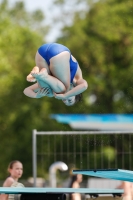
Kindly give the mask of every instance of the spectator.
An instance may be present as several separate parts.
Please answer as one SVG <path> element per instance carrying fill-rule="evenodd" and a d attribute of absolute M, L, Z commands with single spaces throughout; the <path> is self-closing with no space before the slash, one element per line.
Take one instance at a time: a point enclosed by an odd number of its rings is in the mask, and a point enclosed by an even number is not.
<path fill-rule="evenodd" d="M 121 189 L 125 190 L 124 191 L 123 198 L 123 200 L 132 200 L 133 198 L 133 186 L 131 182 L 122 181 L 121 184 L 116 188 Z"/>
<path fill-rule="evenodd" d="M 11 161 L 9 164 L 8 169 L 9 175 L 6 179 L 3 184 L 3 187 L 17 187 L 19 185 L 20 187 L 24 187 L 23 184 L 19 183 L 18 184 L 18 179 L 21 178 L 21 177 L 23 173 L 23 166 L 21 162 L 17 160 L 13 160 L 15 161 Z M 8 200 L 10 195 L 6 194 L 1 194 L 0 196 L 0 200 Z"/>
<path fill-rule="evenodd" d="M 80 184 L 82 181 L 82 174 L 78 174 L 76 175 L 72 175 L 70 184 L 70 188 L 80 188 Z M 81 194 L 79 193 L 74 193 L 70 194 L 70 200 L 81 200 Z"/>

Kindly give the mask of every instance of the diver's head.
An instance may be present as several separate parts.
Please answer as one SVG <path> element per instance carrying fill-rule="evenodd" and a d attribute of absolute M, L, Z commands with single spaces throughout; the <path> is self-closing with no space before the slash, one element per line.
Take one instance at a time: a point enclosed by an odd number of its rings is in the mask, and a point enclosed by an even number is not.
<path fill-rule="evenodd" d="M 82 99 L 82 94 L 78 94 L 78 95 L 70 97 L 66 99 L 62 100 L 63 101 L 65 105 L 70 106 L 72 106 L 76 103 L 80 102 Z"/>

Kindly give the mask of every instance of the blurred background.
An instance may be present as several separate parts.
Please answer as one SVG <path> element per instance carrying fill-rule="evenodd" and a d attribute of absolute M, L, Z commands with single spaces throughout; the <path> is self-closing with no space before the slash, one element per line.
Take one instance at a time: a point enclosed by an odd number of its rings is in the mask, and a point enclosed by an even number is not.
<path fill-rule="evenodd" d="M 118 0 L 53 0 L 39 1 L 25 0 L 20 1 L 14 0 L 0 0 L 0 180 L 2 181 L 7 175 L 7 167 L 9 162 L 16 159 L 21 161 L 24 166 L 24 173 L 22 178 L 32 185 L 33 181 L 32 144 L 32 130 L 36 129 L 39 131 L 73 131 L 73 127 L 66 123 L 61 123 L 51 117 L 51 114 L 82 114 L 86 115 L 93 114 L 97 114 L 101 115 L 108 114 L 127 114 L 132 117 L 133 106 L 133 21 L 133 5 L 132 1 Z M 48 136 L 38 136 L 37 149 L 38 162 L 37 165 L 37 174 L 42 186 L 49 184 L 49 169 L 52 164 L 58 161 L 64 162 L 68 167 L 66 171 L 57 170 L 57 186 L 61 188 L 70 175 L 73 168 L 117 168 L 132 169 L 133 163 L 132 155 L 133 151 L 132 141 L 132 134 L 123 134 L 85 135 L 81 133 L 76 135 L 69 135 L 67 139 L 65 135 Z M 78 61 L 82 69 L 84 78 L 87 80 L 89 86 L 87 91 L 84 92 L 82 102 L 72 107 L 68 107 L 56 99 L 47 97 L 39 99 L 30 99 L 23 94 L 23 89 L 31 84 L 26 81 L 26 77 L 35 64 L 34 58 L 37 48 L 47 42 L 58 42 L 67 46 Z M 84 177 L 85 186 L 88 180 Z M 84 130 L 79 127 L 75 130 Z M 131 124 L 133 122 L 131 117 Z"/>

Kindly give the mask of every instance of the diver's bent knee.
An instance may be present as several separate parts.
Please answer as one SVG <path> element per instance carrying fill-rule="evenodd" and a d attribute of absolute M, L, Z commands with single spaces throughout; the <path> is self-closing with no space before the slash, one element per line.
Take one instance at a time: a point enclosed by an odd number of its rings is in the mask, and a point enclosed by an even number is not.
<path fill-rule="evenodd" d="M 60 93 L 64 93 L 68 90 L 67 89 L 63 84 L 57 84 L 57 91 L 56 92 Z"/>
<path fill-rule="evenodd" d="M 88 88 L 88 83 L 85 81 L 84 80 L 83 86 L 85 90 Z"/>

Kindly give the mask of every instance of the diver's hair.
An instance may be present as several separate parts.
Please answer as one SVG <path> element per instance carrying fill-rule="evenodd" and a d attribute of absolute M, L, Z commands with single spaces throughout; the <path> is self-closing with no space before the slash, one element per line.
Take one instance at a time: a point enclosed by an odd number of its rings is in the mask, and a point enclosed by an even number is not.
<path fill-rule="evenodd" d="M 75 96 L 75 103 L 82 101 L 83 97 L 82 93 L 81 93 Z"/>

